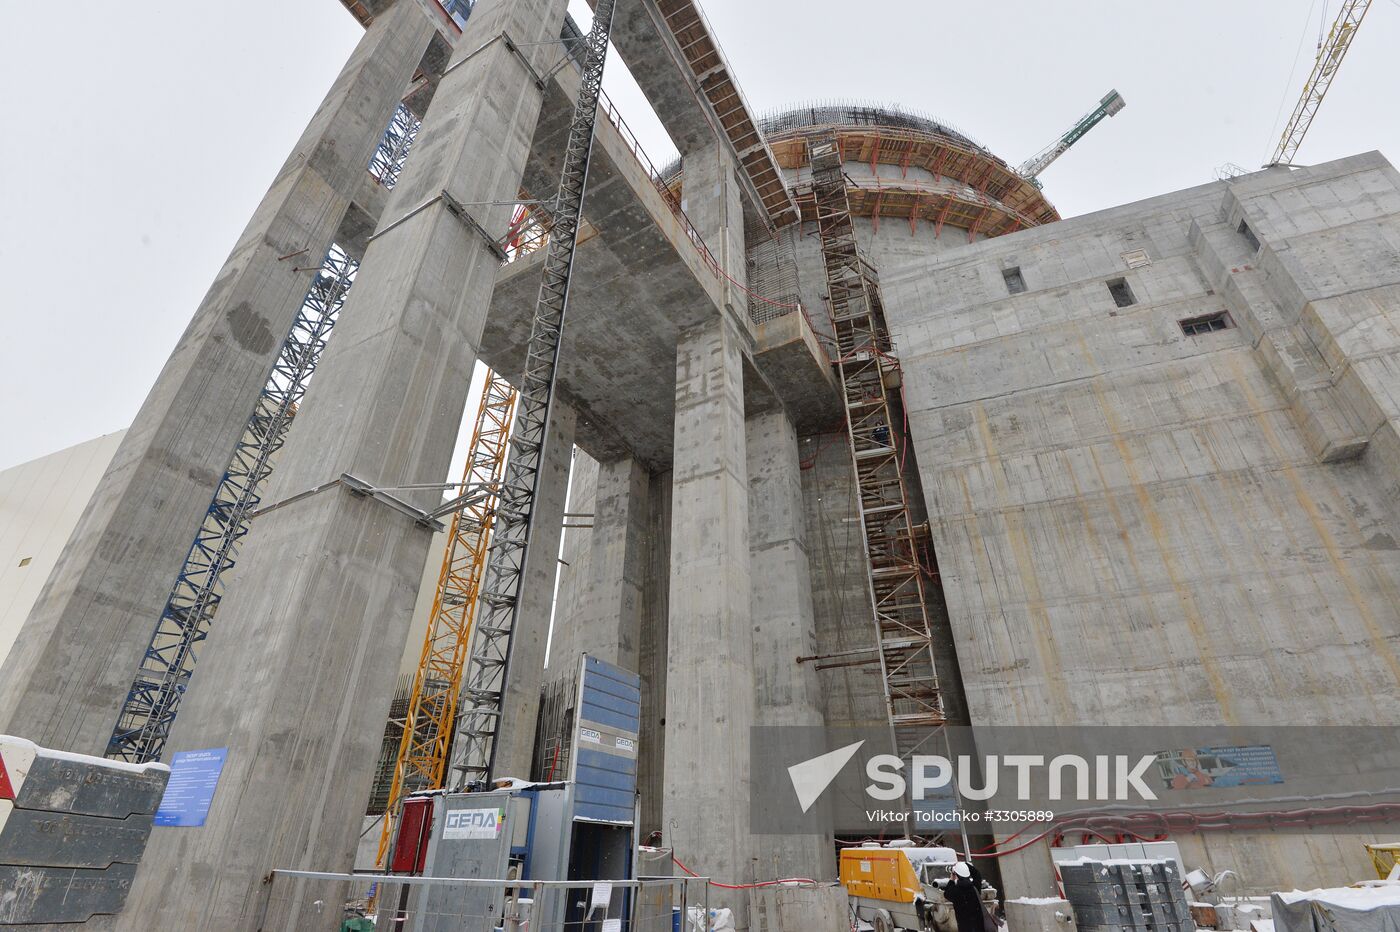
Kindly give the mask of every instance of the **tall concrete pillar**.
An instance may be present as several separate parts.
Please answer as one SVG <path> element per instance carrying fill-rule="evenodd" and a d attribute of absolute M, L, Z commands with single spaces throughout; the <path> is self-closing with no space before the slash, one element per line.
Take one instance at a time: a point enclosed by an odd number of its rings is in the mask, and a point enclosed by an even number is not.
<path fill-rule="evenodd" d="M 671 471 L 652 472 L 648 482 L 648 511 L 642 632 L 638 668 L 642 681 L 642 720 L 639 738 L 641 749 L 638 771 L 638 784 L 641 797 L 641 832 L 643 836 L 663 829 L 664 776 L 666 705 L 666 675 L 668 651 L 668 622 L 672 493 Z"/>
<path fill-rule="evenodd" d="M 44 745 L 91 754 L 102 754 L 166 600 L 277 355 L 310 286 L 312 273 L 337 233 L 354 193 L 364 184 L 367 163 L 435 30 L 417 3 L 401 3 L 376 19 L 346 64 L 246 228 L 163 369 L 93 495 L 0 672 L 0 731 L 23 736 Z"/>
<path fill-rule="evenodd" d="M 725 303 L 747 320 L 747 298 L 740 287 L 747 283 L 747 261 L 741 188 L 736 173 L 738 168 L 726 141 L 716 140 L 686 152 L 683 158 L 683 208 L 728 279 L 725 283 Z"/>
<path fill-rule="evenodd" d="M 751 840 L 749 831 L 750 739 L 754 700 L 753 641 L 750 617 L 750 559 L 743 384 L 743 338 L 729 314 L 683 332 L 678 342 L 668 632 L 666 742 L 663 818 L 668 841 L 693 871 L 726 882 L 745 882 L 751 873 Z M 711 896 L 732 908 L 742 928 L 747 926 L 747 897 L 739 890 Z"/>
<path fill-rule="evenodd" d="M 505 693 L 502 700 L 502 717 L 495 740 L 493 777 L 530 779 L 537 719 L 554 598 L 576 422 L 576 411 L 560 402 L 552 407 L 535 500 L 532 530 L 519 592 L 519 610 L 512 635 Z"/>
<path fill-rule="evenodd" d="M 649 472 L 632 456 L 598 465 L 588 579 L 582 583 L 577 613 L 572 620 L 575 649 L 639 673 L 648 532 Z"/>
<path fill-rule="evenodd" d="M 817 738 L 824 722 L 817 674 L 812 664 L 799 664 L 796 658 L 817 654 L 815 624 L 797 435 L 785 412 L 778 410 L 748 418 L 746 430 L 751 588 L 755 685 L 755 725 L 794 727 L 793 738 L 806 741 Z M 788 877 L 832 879 L 836 871 L 827 822 L 811 835 L 756 836 L 755 853 L 761 880 Z M 825 747 L 813 740 L 810 757 L 824 753 Z M 814 821 L 825 810 L 813 809 Z"/>
<path fill-rule="evenodd" d="M 221 605 L 220 630 L 237 635 L 212 638 L 170 739 L 172 750 L 226 748 L 226 762 L 203 828 L 155 828 L 119 928 L 252 930 L 265 893 L 261 880 L 273 867 L 350 870 L 390 700 L 432 531 L 375 497 L 357 495 L 334 481 L 345 472 L 380 489 L 443 481 L 447 473 L 499 264 L 483 234 L 447 210 L 439 196 L 446 189 L 491 234 L 506 231 L 542 102 L 529 69 L 497 36 L 507 32 L 538 73 L 555 61 L 567 0 L 481 0 L 459 42 L 374 240 L 370 242 L 336 334 L 313 381 L 265 501 L 282 504 L 259 517 L 239 567 L 241 583 Z M 261 928 L 275 930 L 335 929 L 341 911 L 324 907 L 344 890 L 315 882 L 279 883 Z M 391 492 L 422 510 L 441 501 L 436 491 Z"/>
<path fill-rule="evenodd" d="M 547 678 L 550 682 L 574 679 L 577 667 L 577 658 L 581 650 L 575 622 L 585 591 L 591 581 L 592 534 L 591 518 L 566 518 L 561 550 L 558 592 L 549 648 Z M 568 513 L 575 515 L 593 515 L 599 466 L 598 462 L 581 449 L 575 449 L 569 482 Z"/>

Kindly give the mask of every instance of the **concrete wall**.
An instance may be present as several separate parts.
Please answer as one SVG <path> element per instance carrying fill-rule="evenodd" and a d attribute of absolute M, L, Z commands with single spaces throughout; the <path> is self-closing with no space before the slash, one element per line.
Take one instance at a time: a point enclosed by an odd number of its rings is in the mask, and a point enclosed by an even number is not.
<path fill-rule="evenodd" d="M 1216 183 L 959 249 L 921 256 L 876 242 L 872 251 L 905 372 L 909 419 L 973 721 L 982 724 L 1354 723 L 1387 714 L 1400 679 L 1400 539 L 1391 394 L 1400 275 L 1400 177 L 1373 153 L 1300 171 L 1263 173 Z M 1363 875 L 1360 845 L 1294 839 L 1230 853 L 1249 886 L 1339 882 Z M 1234 319 L 1231 329 L 1187 337 L 1178 321 L 1222 310 Z M 1117 308 L 1106 282 L 1125 278 L 1138 303 Z M 1001 271 L 1019 266 L 1029 291 L 1010 296 Z M 1236 227 L 1243 217 L 1263 246 L 1256 252 Z M 1134 250 L 1145 250 L 1151 264 L 1129 267 Z M 1232 843 L 1211 838 L 1217 854 Z"/>
<path fill-rule="evenodd" d="M 1357 723 L 1385 714 L 1400 682 L 1400 513 L 1400 451 L 1394 442 L 1400 273 L 1400 179 L 1375 153 L 1298 171 L 1273 171 L 1210 184 L 1010 236 L 968 244 L 966 231 L 857 219 L 860 243 L 878 270 L 896 347 L 903 363 L 910 431 L 949 608 L 940 637 L 956 650 L 971 720 L 978 724 Z M 801 439 L 819 653 L 832 654 L 869 646 L 874 632 L 847 619 L 863 602 L 865 584 L 846 439 L 838 432 Z M 1253 890 L 1349 881 L 1368 873 L 1360 836 L 1314 834 L 1304 837 L 1199 836 L 1179 839 L 1189 863 L 1238 870 Z M 824 710 L 830 724 L 882 721 L 878 676 L 832 657 L 821 674 Z M 804 304 L 824 307 L 819 240 L 810 229 L 794 243 Z M 1048 857 L 1038 847 L 1004 865 L 1011 893 L 1048 893 Z M 1225 310 L 1231 328 L 1187 337 L 1179 320 Z M 1119 308 L 1106 284 L 1125 279 L 1137 303 Z M 1011 296 L 1002 272 L 1019 266 L 1028 291 Z M 1257 250 L 1238 229 L 1242 220 L 1261 243 Z"/>
<path fill-rule="evenodd" d="M 124 435 L 124 430 L 107 434 L 5 470 L 0 473 L 0 662 L 8 654 L 36 598 Z"/>

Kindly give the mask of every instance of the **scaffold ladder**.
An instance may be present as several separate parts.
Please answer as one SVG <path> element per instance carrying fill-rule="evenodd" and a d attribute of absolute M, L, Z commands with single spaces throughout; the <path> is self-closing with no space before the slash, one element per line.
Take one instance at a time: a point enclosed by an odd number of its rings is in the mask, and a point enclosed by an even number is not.
<path fill-rule="evenodd" d="M 358 267 L 339 245 L 332 245 L 321 265 L 265 385 L 168 598 L 109 740 L 106 757 L 140 763 L 159 760 L 195 666 L 197 649 L 209 632 L 223 594 L 223 575 L 233 566 L 241 543 L 248 530 L 248 517 L 258 506 L 265 481 L 272 471 L 272 460 L 285 441 L 287 431 L 317 365 Z"/>
<path fill-rule="evenodd" d="M 903 476 L 903 454 L 896 442 L 901 433 L 891 405 L 890 386 L 896 383 L 899 367 L 886 327 L 877 275 L 860 254 L 851 218 L 839 147 L 833 136 L 810 142 L 813 190 L 833 323 L 838 347 L 836 363 L 842 386 L 848 435 L 858 493 L 858 505 L 883 687 L 894 747 L 901 758 L 909 754 L 945 721 L 925 597 L 925 569 L 921 564 Z"/>
<path fill-rule="evenodd" d="M 471 652 L 467 682 L 463 692 L 464 709 L 453 751 L 453 766 L 466 784 L 488 779 L 493 766 L 511 654 L 512 636 L 518 617 L 520 587 L 535 514 L 534 509 L 540 466 L 544 456 L 557 364 L 592 149 L 608 40 L 616 0 L 598 0 L 590 33 L 586 37 L 580 87 L 570 126 L 557 197 L 551 209 L 553 221 L 520 391 L 520 406 L 500 495 L 485 582 L 480 593 L 481 615 Z"/>
<path fill-rule="evenodd" d="M 448 532 L 448 540 L 425 638 L 410 693 L 381 832 L 375 864 L 384 868 L 402 800 L 409 793 L 443 786 L 482 576 L 517 395 L 513 387 L 496 373 L 487 370 L 461 486 L 463 494 L 469 496 L 452 516 Z"/>

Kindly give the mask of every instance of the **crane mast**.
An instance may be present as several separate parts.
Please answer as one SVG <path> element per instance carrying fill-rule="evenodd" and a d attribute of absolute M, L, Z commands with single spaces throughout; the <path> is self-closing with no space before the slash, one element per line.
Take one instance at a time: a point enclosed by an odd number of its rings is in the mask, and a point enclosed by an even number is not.
<path fill-rule="evenodd" d="M 1051 144 L 1017 168 L 1017 173 L 1026 179 L 1033 180 L 1088 133 L 1106 117 L 1112 117 L 1126 106 L 1124 99 L 1116 90 L 1111 90 L 1101 100 L 1096 108 L 1081 118 L 1067 131 Z"/>
<path fill-rule="evenodd" d="M 1326 40 L 1319 48 L 1314 67 L 1305 84 L 1302 93 L 1271 157 L 1264 167 L 1290 164 L 1302 142 L 1337 72 L 1366 13 L 1370 8 L 1372 0 L 1344 0 Z"/>
<path fill-rule="evenodd" d="M 443 787 L 458 707 L 499 488 L 502 477 L 517 392 L 506 380 L 488 368 L 460 490 L 469 497 L 452 516 L 436 594 L 410 696 L 382 824 L 376 864 L 384 868 L 404 795 L 417 791 Z"/>

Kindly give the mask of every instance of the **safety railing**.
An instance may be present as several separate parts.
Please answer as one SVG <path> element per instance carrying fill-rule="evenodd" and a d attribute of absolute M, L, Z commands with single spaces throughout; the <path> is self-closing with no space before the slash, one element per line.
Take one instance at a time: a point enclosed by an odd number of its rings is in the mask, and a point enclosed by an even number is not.
<path fill-rule="evenodd" d="M 341 928 L 428 932 L 475 930 L 509 932 L 594 932 L 601 929 L 625 928 L 631 932 L 709 932 L 713 927 L 708 878 L 662 877 L 604 881 L 568 881 L 496 880 L 275 870 L 264 881 L 257 932 L 288 932 L 340 922 Z"/>
<path fill-rule="evenodd" d="M 724 277 L 721 268 L 705 241 L 684 211 L 679 198 L 667 185 L 663 175 L 642 147 L 639 140 L 623 118 L 615 105 L 604 92 L 600 98 L 600 106 L 637 162 L 647 174 L 656 189 L 680 223 L 683 231 L 699 253 L 702 260 L 714 275 Z"/>

